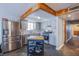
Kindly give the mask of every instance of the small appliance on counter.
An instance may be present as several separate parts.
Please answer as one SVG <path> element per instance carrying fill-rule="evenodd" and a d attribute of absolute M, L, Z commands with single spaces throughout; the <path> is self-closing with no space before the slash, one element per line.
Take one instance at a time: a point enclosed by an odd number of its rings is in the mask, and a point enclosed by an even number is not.
<path fill-rule="evenodd" d="M 48 32 L 44 32 L 43 35 L 45 40 L 49 40 L 49 33 Z"/>
<path fill-rule="evenodd" d="M 27 55 L 30 56 L 43 56 L 44 54 L 44 37 L 42 36 L 32 36 L 28 37 L 28 39 L 27 43 L 28 41 L 27 49 L 27 53 L 28 51 Z"/>
<path fill-rule="evenodd" d="M 45 41 L 48 45 L 49 43 L 49 35 L 53 32 L 51 31 L 47 30 L 43 32 L 42 36 L 44 36 L 44 43 Z"/>

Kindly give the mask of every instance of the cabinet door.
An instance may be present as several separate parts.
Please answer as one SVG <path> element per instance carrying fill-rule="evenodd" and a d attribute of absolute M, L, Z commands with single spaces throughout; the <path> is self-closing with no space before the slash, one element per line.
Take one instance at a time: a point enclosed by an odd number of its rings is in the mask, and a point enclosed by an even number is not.
<path fill-rule="evenodd" d="M 56 38 L 54 34 L 49 34 L 49 44 L 56 46 Z"/>

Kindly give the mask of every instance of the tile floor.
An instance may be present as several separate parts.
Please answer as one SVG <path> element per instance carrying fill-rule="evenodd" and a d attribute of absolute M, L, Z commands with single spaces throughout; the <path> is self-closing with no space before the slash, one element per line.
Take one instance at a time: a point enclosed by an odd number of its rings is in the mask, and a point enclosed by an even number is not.
<path fill-rule="evenodd" d="M 45 43 L 44 50 L 44 56 L 79 56 L 79 48 L 74 49 L 70 47 L 68 46 L 70 45 L 66 45 L 66 43 L 60 51 L 57 51 L 55 48 L 55 46 L 47 45 Z M 3 56 L 27 56 L 27 46 L 26 46 L 22 48 L 12 52 L 4 54 Z"/>
<path fill-rule="evenodd" d="M 63 54 L 56 50 L 55 47 L 56 46 L 46 45 L 44 47 L 44 56 L 62 56 Z M 26 46 L 22 48 L 12 52 L 4 54 L 3 56 L 27 56 L 27 47 Z"/>

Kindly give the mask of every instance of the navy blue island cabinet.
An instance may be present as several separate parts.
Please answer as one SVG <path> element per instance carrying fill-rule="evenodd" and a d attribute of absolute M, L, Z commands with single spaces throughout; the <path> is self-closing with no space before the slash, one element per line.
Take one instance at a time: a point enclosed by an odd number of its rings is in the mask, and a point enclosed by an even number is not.
<path fill-rule="evenodd" d="M 44 40 L 37 40 L 31 39 L 26 42 L 28 42 L 27 49 L 27 55 L 30 56 L 43 56 L 44 54 Z"/>

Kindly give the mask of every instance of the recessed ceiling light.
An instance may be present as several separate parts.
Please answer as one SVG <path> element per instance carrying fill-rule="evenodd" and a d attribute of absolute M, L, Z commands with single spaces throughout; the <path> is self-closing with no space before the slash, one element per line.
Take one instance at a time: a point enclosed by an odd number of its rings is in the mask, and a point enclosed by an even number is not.
<path fill-rule="evenodd" d="M 68 16 L 69 17 L 71 17 L 70 13 Z"/>
<path fill-rule="evenodd" d="M 39 15 L 37 18 L 40 19 Z"/>

